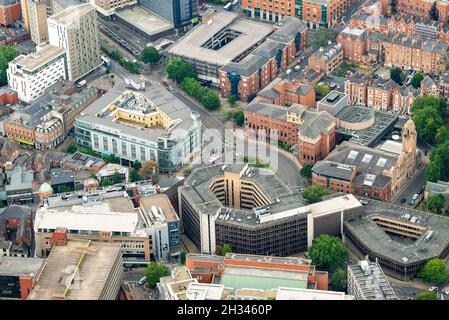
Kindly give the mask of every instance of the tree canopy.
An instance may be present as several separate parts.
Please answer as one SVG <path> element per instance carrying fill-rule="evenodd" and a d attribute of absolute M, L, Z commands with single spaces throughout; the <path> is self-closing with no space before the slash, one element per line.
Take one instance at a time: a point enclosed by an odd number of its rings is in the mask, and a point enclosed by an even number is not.
<path fill-rule="evenodd" d="M 340 268 L 338 268 L 333 272 L 330 283 L 333 290 L 335 291 L 339 291 L 346 292 L 347 286 L 347 273 L 344 269 Z"/>
<path fill-rule="evenodd" d="M 19 52 L 15 47 L 11 46 L 0 46 L 0 86 L 8 85 L 7 84 L 7 76 L 6 71 L 8 68 L 8 63 L 14 59 L 19 55 Z"/>
<path fill-rule="evenodd" d="M 428 209 L 432 212 L 437 214 L 441 214 L 442 213 L 445 206 L 445 198 L 443 194 L 439 193 L 437 194 L 435 194 L 428 197 L 427 202 Z"/>
<path fill-rule="evenodd" d="M 317 50 L 321 47 L 327 46 L 329 41 L 334 42 L 336 38 L 337 35 L 337 31 L 332 28 L 328 28 L 320 27 L 315 31 L 312 36 L 311 42 L 311 46 L 313 50 Z"/>
<path fill-rule="evenodd" d="M 148 161 L 143 162 L 142 166 L 138 172 L 139 176 L 143 179 L 153 179 L 157 174 L 158 167 L 158 163 L 156 161 L 152 160 L 148 160 Z"/>
<path fill-rule="evenodd" d="M 329 85 L 323 84 L 322 85 L 318 84 L 314 84 L 314 86 L 313 86 L 316 92 L 316 97 L 319 101 L 320 100 L 326 96 L 330 91 L 330 89 Z"/>
<path fill-rule="evenodd" d="M 326 189 L 322 186 L 318 184 L 307 187 L 301 194 L 303 198 L 307 199 L 309 203 L 315 203 L 320 201 L 322 196 L 324 196 L 330 194 L 330 191 Z"/>
<path fill-rule="evenodd" d="M 218 110 L 221 106 L 221 102 L 219 96 L 213 91 L 209 89 L 204 87 L 195 79 L 191 77 L 187 77 L 181 82 L 181 87 L 189 96 L 193 97 L 203 104 L 205 108 L 211 111 Z"/>
<path fill-rule="evenodd" d="M 449 180 L 449 166 L 446 164 L 449 163 L 449 141 L 445 142 L 437 145 L 434 149 L 430 158 L 430 161 L 426 173 L 426 179 L 434 182 L 438 180 L 442 180 L 447 181 Z"/>
<path fill-rule="evenodd" d="M 164 277 L 169 275 L 169 270 L 167 266 L 161 263 L 152 262 L 151 261 L 145 270 L 144 273 L 145 277 L 146 275 L 148 285 L 154 288 L 159 281 L 161 277 Z"/>
<path fill-rule="evenodd" d="M 427 282 L 434 284 L 438 284 L 442 282 L 447 279 L 448 275 L 448 271 L 447 270 L 445 261 L 437 258 L 435 258 L 426 262 L 426 263 L 419 273 L 418 276 Z"/>
<path fill-rule="evenodd" d="M 394 67 L 390 69 L 390 78 L 395 82 L 401 85 L 402 85 L 405 80 L 407 76 L 406 72 L 402 70 L 403 69 L 396 67 Z"/>
<path fill-rule="evenodd" d="M 433 144 L 438 130 L 444 123 L 443 119 L 441 115 L 434 107 L 430 106 L 426 106 L 413 112 L 412 117 L 414 123 L 418 134 L 423 139 L 430 144 Z"/>
<path fill-rule="evenodd" d="M 227 100 L 228 100 L 228 103 L 232 106 L 234 106 L 235 105 L 237 100 L 235 95 L 230 95 Z"/>
<path fill-rule="evenodd" d="M 410 83 L 411 83 L 412 86 L 417 89 L 418 88 L 421 86 L 421 82 L 424 78 L 423 74 L 420 72 L 416 72 L 413 76 Z"/>
<path fill-rule="evenodd" d="M 122 182 L 122 178 L 119 172 L 116 170 L 113 175 L 113 183 L 115 184 L 120 183 Z"/>
<path fill-rule="evenodd" d="M 301 176 L 305 178 L 310 179 L 312 175 L 312 172 L 313 164 L 306 164 L 301 168 L 300 172 Z"/>
<path fill-rule="evenodd" d="M 180 252 L 179 259 L 180 264 L 184 265 L 186 260 L 186 256 L 187 254 L 185 250 L 183 250 Z"/>
<path fill-rule="evenodd" d="M 136 169 L 132 169 L 130 172 L 130 181 L 132 182 L 136 182 L 140 180 L 140 177 L 137 170 Z"/>
<path fill-rule="evenodd" d="M 331 271 L 344 267 L 345 259 L 347 255 L 347 252 L 343 245 L 341 241 L 338 237 L 334 237 L 326 234 L 323 234 L 313 240 L 313 244 L 309 249 L 309 255 L 311 259 L 313 264 L 320 268 Z"/>
<path fill-rule="evenodd" d="M 426 107 L 432 107 L 436 110 L 443 116 L 446 114 L 447 105 L 445 100 L 431 95 L 427 95 L 429 96 L 424 96 L 416 98 L 412 104 L 410 108 L 411 113 L 413 113 L 420 109 L 422 109 Z"/>
<path fill-rule="evenodd" d="M 418 294 L 417 294 L 415 299 L 418 300 L 437 300 L 437 294 L 431 291 L 424 291 Z"/>
<path fill-rule="evenodd" d="M 157 63 L 160 61 L 161 56 L 158 50 L 154 47 L 150 46 L 151 47 L 146 47 L 142 52 L 142 56 L 141 58 L 144 63 L 156 64 Z"/>
<path fill-rule="evenodd" d="M 185 78 L 196 78 L 197 74 L 194 67 L 190 64 L 181 59 L 171 59 L 166 68 L 167 73 L 170 78 L 174 80 L 179 84 L 183 82 Z"/>
<path fill-rule="evenodd" d="M 232 253 L 232 249 L 231 248 L 228 244 L 224 244 L 220 252 L 221 257 L 222 256 L 224 256 L 228 253 Z"/>

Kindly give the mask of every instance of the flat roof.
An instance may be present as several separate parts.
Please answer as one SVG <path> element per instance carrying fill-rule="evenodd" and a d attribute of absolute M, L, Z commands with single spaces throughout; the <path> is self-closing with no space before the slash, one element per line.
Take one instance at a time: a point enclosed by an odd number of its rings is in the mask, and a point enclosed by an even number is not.
<path fill-rule="evenodd" d="M 19 277 L 22 275 L 36 275 L 45 259 L 37 258 L 10 257 L 2 256 L 0 259 L 0 276 L 6 276 Z"/>
<path fill-rule="evenodd" d="M 26 56 L 22 55 L 13 60 L 11 63 L 16 64 L 20 66 L 25 70 L 31 72 L 37 69 L 52 60 L 65 53 L 65 49 L 64 49 L 50 45 L 46 45 L 41 49 Z"/>
<path fill-rule="evenodd" d="M 36 279 L 35 285 L 27 299 L 30 300 L 49 300 L 57 298 L 76 300 L 99 300 L 102 296 L 103 290 L 109 283 L 111 274 L 114 274 L 117 258 L 121 253 L 119 243 L 105 243 L 85 241 L 79 241 L 69 240 L 66 245 L 53 247 L 46 261 L 42 270 L 39 274 Z M 78 271 L 74 284 L 71 280 L 75 271 Z M 77 279 L 81 279 L 83 281 L 76 281 Z M 119 267 L 123 267 L 120 263 Z M 71 283 L 67 286 L 67 282 Z"/>
<path fill-rule="evenodd" d="M 248 49 L 267 38 L 274 30 L 274 28 L 261 23 L 240 18 L 237 13 L 224 11 L 220 11 L 211 18 L 208 23 L 203 23 L 197 26 L 190 31 L 168 50 L 169 53 L 178 56 L 204 61 L 222 66 L 230 62 L 239 56 Z M 216 34 L 227 29 L 239 33 L 239 36 L 217 50 L 214 50 L 202 47 L 207 41 L 213 38 Z"/>
<path fill-rule="evenodd" d="M 163 18 L 140 6 L 136 5 L 136 6 L 125 8 L 119 10 L 115 10 L 115 15 L 147 34 L 150 35 L 154 35 L 173 28 L 173 24 L 169 21 Z"/>
<path fill-rule="evenodd" d="M 416 262 L 430 259 L 439 256 L 449 244 L 449 218 L 444 216 L 429 213 L 401 206 L 369 199 L 363 209 L 361 215 L 355 216 L 350 219 L 344 221 L 344 227 L 356 236 L 360 242 L 375 254 L 384 256 L 400 265 L 406 265 Z M 372 216 L 380 216 L 395 220 L 399 223 L 405 223 L 415 225 L 419 227 L 425 231 L 419 238 L 412 242 L 402 242 L 394 240 L 380 227 L 372 220 Z M 429 231 L 433 231 L 430 238 L 426 240 Z M 417 217 L 411 223 L 413 217 Z"/>
<path fill-rule="evenodd" d="M 318 290 L 314 290 L 302 288 L 280 287 L 277 292 L 276 300 L 352 300 L 352 296 L 348 296 L 343 292 L 330 291 Z"/>
<path fill-rule="evenodd" d="M 48 23 L 54 23 L 64 25 L 69 25 L 77 22 L 81 15 L 87 14 L 92 11 L 96 11 L 94 7 L 89 3 L 85 3 L 77 6 L 71 6 L 56 14 L 48 18 Z"/>
<path fill-rule="evenodd" d="M 168 222 L 172 221 L 176 221 L 179 220 L 179 219 L 167 195 L 162 194 L 158 194 L 150 197 L 144 197 L 140 199 L 140 203 L 145 209 L 149 214 L 153 205 L 157 208 L 161 208 L 164 216 L 165 218 Z"/>

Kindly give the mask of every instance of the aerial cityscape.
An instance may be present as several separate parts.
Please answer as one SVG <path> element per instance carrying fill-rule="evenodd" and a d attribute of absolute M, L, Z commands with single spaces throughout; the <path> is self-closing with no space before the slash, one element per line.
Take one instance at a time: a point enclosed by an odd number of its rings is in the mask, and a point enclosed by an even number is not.
<path fill-rule="evenodd" d="M 130 300 L 227 301 L 322 300 L 449 300 L 449 0 L 49 0 L 0 0 L 0 300 Z M 252 314 L 269 314 L 271 305 L 262 305 Z M 194 315 L 207 317 L 215 311 L 207 308 Z M 195 314 L 185 305 L 177 314 Z"/>

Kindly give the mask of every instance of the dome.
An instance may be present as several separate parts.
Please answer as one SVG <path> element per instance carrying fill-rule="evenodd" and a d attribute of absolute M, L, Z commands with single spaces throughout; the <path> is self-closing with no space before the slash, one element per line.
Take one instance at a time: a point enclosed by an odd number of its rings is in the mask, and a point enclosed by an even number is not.
<path fill-rule="evenodd" d="M 52 192 L 53 190 L 49 183 L 43 183 L 40 187 L 39 192 L 48 193 L 48 192 Z"/>

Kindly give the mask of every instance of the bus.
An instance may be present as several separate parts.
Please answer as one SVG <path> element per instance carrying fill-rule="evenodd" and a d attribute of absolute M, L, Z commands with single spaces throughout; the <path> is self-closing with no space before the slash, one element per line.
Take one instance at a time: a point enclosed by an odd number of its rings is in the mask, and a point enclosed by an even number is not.
<path fill-rule="evenodd" d="M 104 56 L 101 56 L 101 58 L 104 64 L 107 68 L 111 68 L 112 64 L 111 60 L 108 58 Z"/>

